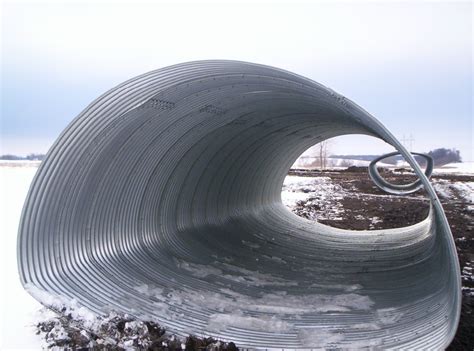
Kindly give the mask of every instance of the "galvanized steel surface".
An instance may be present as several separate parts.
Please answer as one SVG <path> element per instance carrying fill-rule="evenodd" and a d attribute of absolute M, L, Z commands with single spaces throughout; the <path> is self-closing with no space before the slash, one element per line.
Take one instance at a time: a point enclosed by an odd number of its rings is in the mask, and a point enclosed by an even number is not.
<path fill-rule="evenodd" d="M 423 188 L 423 184 L 420 179 L 408 184 L 393 184 L 387 181 L 382 177 L 378 171 L 377 167 L 377 163 L 382 160 L 389 157 L 399 155 L 399 152 L 393 152 L 378 157 L 371 161 L 368 167 L 368 172 L 370 177 L 377 186 L 381 189 L 389 193 L 397 195 L 405 195 L 413 193 Z M 420 156 L 425 159 L 426 163 L 425 175 L 428 179 L 431 175 L 434 167 L 434 160 L 429 155 L 420 153 L 416 153 L 412 152 L 411 154 L 415 155 Z"/>
<path fill-rule="evenodd" d="M 89 105 L 61 134 L 37 172 L 25 204 L 18 239 L 20 277 L 24 285 L 74 299 L 101 314 L 113 309 L 155 319 L 178 334 L 194 333 L 218 336 L 242 346 L 292 348 L 329 347 L 442 348 L 454 337 L 460 313 L 460 278 L 455 246 L 442 208 L 431 185 L 416 162 L 383 125 L 350 100 L 313 81 L 277 68 L 242 62 L 214 60 L 180 64 L 141 75 L 114 88 Z M 432 204 L 429 218 L 413 226 L 392 230 L 354 231 L 335 229 L 297 217 L 281 204 L 281 186 L 290 166 L 305 149 L 329 137 L 357 133 L 375 136 L 393 145 L 411 163 Z"/>

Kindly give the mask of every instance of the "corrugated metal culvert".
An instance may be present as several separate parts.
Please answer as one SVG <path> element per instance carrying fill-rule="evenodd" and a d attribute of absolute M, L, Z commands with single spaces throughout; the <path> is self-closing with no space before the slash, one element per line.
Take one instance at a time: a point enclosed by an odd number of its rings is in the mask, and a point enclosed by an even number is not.
<path fill-rule="evenodd" d="M 382 347 L 387 348 L 436 349 L 447 345 L 454 336 L 460 312 L 460 277 L 455 247 L 443 210 L 426 176 L 411 156 L 382 124 L 348 99 L 309 79 L 272 67 L 233 61 L 205 61 L 180 64 L 141 75 L 116 87 L 89 105 L 61 134 L 37 172 L 25 204 L 18 238 L 19 268 L 22 284 L 71 298 L 100 313 L 115 310 L 152 318 L 175 332 L 212 334 L 248 347 L 311 348 Z M 355 231 L 335 229 L 297 217 L 281 204 L 281 186 L 291 164 L 306 148 L 330 137 L 357 133 L 378 137 L 393 145 L 412 165 L 432 203 L 429 218 L 413 226 L 391 230 Z"/>

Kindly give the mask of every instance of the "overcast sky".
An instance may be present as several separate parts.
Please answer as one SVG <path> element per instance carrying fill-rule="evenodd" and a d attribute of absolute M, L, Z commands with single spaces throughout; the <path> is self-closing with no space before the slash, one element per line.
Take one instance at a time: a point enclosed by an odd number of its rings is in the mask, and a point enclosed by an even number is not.
<path fill-rule="evenodd" d="M 45 152 L 69 122 L 97 96 L 125 80 L 142 73 L 175 63 L 203 59 L 233 59 L 255 62 L 283 68 L 316 80 L 351 99 L 375 116 L 399 138 L 413 136 L 413 151 L 426 151 L 438 147 L 458 148 L 465 160 L 473 160 L 473 109 L 472 32 L 473 10 L 471 2 L 331 2 L 317 3 L 241 1 L 237 4 L 225 3 L 143 2 L 76 2 L 72 5 L 59 2 L 29 3 L 15 1 L 2 4 L 1 153 Z M 366 136 L 361 139 L 346 139 L 346 143 L 337 142 L 331 147 L 334 153 L 379 153 Z"/>

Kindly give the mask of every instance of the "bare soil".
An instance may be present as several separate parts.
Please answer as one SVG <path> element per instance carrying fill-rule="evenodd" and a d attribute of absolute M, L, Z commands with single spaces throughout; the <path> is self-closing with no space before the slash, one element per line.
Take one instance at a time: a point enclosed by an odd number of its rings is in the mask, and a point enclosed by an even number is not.
<path fill-rule="evenodd" d="M 429 209 L 429 202 L 424 194 L 423 190 L 407 196 L 389 196 L 374 185 L 367 172 L 367 168 L 357 167 L 346 170 L 326 172 L 290 171 L 292 175 L 317 177 L 322 176 L 331 178 L 332 182 L 351 192 L 354 196 L 345 197 L 342 201 L 344 212 L 341 219 L 335 220 L 320 220 L 320 222 L 338 228 L 358 230 L 398 228 L 416 223 L 427 217 Z M 474 206 L 458 194 L 454 193 L 450 199 L 439 197 L 444 209 L 456 244 L 462 277 L 463 295 L 461 317 L 457 333 L 448 350 L 474 350 L 474 325 L 473 304 L 474 280 L 471 272 L 474 265 Z M 392 183 L 400 184 L 414 181 L 415 177 L 411 173 L 401 174 L 394 174 L 390 172 L 384 172 L 383 176 Z M 435 175 L 431 179 L 451 182 L 474 182 L 474 176 L 448 175 Z M 306 208 L 304 203 L 299 203 L 295 213 L 308 217 L 308 210 L 318 211 L 318 208 L 310 209 Z M 369 220 L 375 217 L 381 218 L 379 222 Z"/>
<path fill-rule="evenodd" d="M 202 338 L 192 335 L 184 339 L 175 336 L 169 333 L 157 323 L 149 321 L 139 321 L 127 315 L 121 315 L 107 316 L 97 320 L 98 326 L 87 326 L 80 320 L 73 317 L 66 308 L 59 310 L 52 309 L 57 316 L 40 322 L 36 326 L 36 333 L 42 337 L 46 342 L 45 348 L 59 350 L 82 350 L 115 351 L 137 350 L 158 351 L 193 351 L 197 350 L 216 351 L 239 351 L 234 343 L 221 342 L 212 337 Z"/>

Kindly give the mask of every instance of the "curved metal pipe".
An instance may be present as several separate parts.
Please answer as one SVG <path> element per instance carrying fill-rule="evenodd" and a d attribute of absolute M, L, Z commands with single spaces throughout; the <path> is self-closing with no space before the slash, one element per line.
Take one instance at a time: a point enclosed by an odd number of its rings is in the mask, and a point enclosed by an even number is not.
<path fill-rule="evenodd" d="M 382 160 L 392 156 L 398 155 L 401 153 L 397 151 L 383 155 L 371 161 L 368 168 L 369 175 L 373 182 L 381 189 L 389 193 L 397 195 L 405 195 L 413 193 L 423 188 L 422 181 L 419 179 L 411 183 L 407 184 L 393 184 L 385 180 L 380 174 L 377 168 L 376 164 Z M 433 170 L 434 164 L 433 158 L 426 154 L 411 152 L 412 155 L 417 155 L 425 158 L 427 163 L 426 168 L 424 174 L 429 179 L 431 175 Z"/>
<path fill-rule="evenodd" d="M 414 159 L 382 124 L 350 100 L 309 79 L 275 68 L 243 62 L 214 60 L 185 63 L 150 72 L 130 80 L 104 94 L 86 108 L 60 135 L 36 174 L 24 206 L 18 237 L 19 271 L 22 282 L 30 291 L 40 290 L 74 299 L 101 314 L 112 309 L 155 320 L 177 333 L 212 334 L 246 347 L 335 347 L 438 348 L 446 346 L 454 336 L 460 313 L 460 276 L 454 241 L 436 193 Z M 428 219 L 410 227 L 375 231 L 348 231 L 310 222 L 291 213 L 281 204 L 281 186 L 290 166 L 305 149 L 327 138 L 350 133 L 370 134 L 392 144 L 412 166 L 433 204 Z"/>

